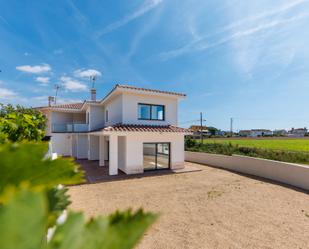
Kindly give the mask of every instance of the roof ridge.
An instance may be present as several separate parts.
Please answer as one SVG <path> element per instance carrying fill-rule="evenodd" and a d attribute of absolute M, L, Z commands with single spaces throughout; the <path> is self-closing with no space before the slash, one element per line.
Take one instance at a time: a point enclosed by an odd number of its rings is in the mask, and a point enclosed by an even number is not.
<path fill-rule="evenodd" d="M 36 108 L 66 108 L 66 106 L 69 106 L 69 109 L 81 109 L 84 104 L 87 103 L 100 103 L 106 99 L 118 88 L 135 90 L 140 91 L 150 92 L 166 94 L 180 96 L 184 97 L 187 95 L 186 94 L 175 92 L 163 90 L 159 90 L 155 89 L 141 87 L 129 85 L 120 84 L 116 84 L 111 90 L 111 91 L 106 94 L 101 100 L 94 101 L 86 100 L 79 102 L 63 104 L 54 105 L 50 106 L 38 107 Z M 72 107 L 72 105 L 79 105 L 81 106 Z"/>
<path fill-rule="evenodd" d="M 161 90 L 148 88 L 135 86 L 120 84 L 116 84 L 116 86 L 114 87 L 118 88 L 116 87 L 123 88 L 127 88 L 135 90 L 149 91 L 152 92 L 162 93 L 181 96 L 186 96 L 186 94 L 175 92 L 165 90 Z"/>

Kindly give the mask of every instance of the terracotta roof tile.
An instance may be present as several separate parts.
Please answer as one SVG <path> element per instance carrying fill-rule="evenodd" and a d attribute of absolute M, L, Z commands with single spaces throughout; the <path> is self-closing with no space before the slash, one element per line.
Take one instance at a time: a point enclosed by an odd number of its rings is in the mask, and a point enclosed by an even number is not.
<path fill-rule="evenodd" d="M 106 127 L 102 129 L 99 130 L 102 131 L 106 131 L 125 132 L 162 132 L 181 133 L 190 133 L 192 132 L 190 129 L 182 128 L 170 125 L 163 126 L 155 125 L 141 125 L 123 124 L 117 124 L 115 125 Z"/>
<path fill-rule="evenodd" d="M 80 103 L 72 103 L 64 104 L 54 105 L 50 106 L 50 108 L 61 109 L 81 109 L 81 108 L 83 104 L 83 102 L 78 102 Z"/>
<path fill-rule="evenodd" d="M 75 103 L 62 104 L 54 105 L 50 106 L 36 107 L 36 109 L 48 108 L 57 109 L 73 109 L 71 110 L 81 109 L 84 103 L 99 103 L 101 102 L 114 92 L 117 88 L 133 90 L 140 91 L 157 93 L 173 95 L 184 97 L 186 96 L 186 94 L 173 92 L 169 91 L 158 90 L 145 88 L 138 87 L 126 85 L 117 84 L 101 101 L 87 101 Z"/>
<path fill-rule="evenodd" d="M 169 91 L 158 90 L 145 88 L 137 87 L 126 85 L 117 84 L 116 87 L 119 88 L 135 90 L 142 91 L 151 92 L 167 94 L 181 96 L 185 97 L 186 95 L 187 94 L 173 92 Z"/>

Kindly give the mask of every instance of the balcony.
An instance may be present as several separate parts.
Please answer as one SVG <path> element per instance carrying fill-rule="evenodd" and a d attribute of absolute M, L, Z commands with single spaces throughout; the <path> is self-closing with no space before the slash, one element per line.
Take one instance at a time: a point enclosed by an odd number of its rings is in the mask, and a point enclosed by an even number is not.
<path fill-rule="evenodd" d="M 66 123 L 64 124 L 52 124 L 52 132 L 59 133 L 65 133 L 82 132 L 87 132 L 89 131 L 88 127 L 89 127 L 87 123 Z"/>

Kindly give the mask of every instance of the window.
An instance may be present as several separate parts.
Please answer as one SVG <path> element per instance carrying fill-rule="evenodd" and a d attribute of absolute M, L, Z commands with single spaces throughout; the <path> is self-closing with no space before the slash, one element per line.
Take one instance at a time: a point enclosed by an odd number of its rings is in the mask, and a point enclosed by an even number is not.
<path fill-rule="evenodd" d="M 86 117 L 86 123 L 89 124 L 89 112 L 87 112 Z"/>
<path fill-rule="evenodd" d="M 105 117 L 105 121 L 108 122 L 108 110 L 106 110 Z"/>
<path fill-rule="evenodd" d="M 138 104 L 138 119 L 141 120 L 159 120 L 163 121 L 165 118 L 165 109 L 163 105 L 142 104 L 141 104 L 142 103 Z"/>
<path fill-rule="evenodd" d="M 153 170 L 166 169 L 170 168 L 170 143 L 143 143 L 143 158 L 144 170 Z"/>

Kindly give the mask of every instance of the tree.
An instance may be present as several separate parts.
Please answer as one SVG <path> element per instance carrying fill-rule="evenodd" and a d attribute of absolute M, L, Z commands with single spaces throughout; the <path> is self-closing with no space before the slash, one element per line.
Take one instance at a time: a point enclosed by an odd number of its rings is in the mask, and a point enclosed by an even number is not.
<path fill-rule="evenodd" d="M 213 127 L 209 126 L 211 127 L 207 127 L 207 128 L 209 132 L 212 136 L 216 135 L 216 134 L 219 130 L 217 128 Z"/>
<path fill-rule="evenodd" d="M 130 210 L 123 212 L 116 212 L 110 216 L 93 218 L 87 222 L 82 213 L 68 212 L 65 220 L 58 218 L 64 215 L 63 211 L 70 203 L 65 189 L 58 184 L 75 184 L 83 182 L 83 174 L 72 159 L 64 158 L 53 160 L 45 157 L 47 149 L 47 143 L 29 143 L 13 144 L 9 143 L 0 146 L 0 249 L 7 249 L 91 249 L 121 249 L 132 248 L 139 240 L 145 231 L 156 219 L 156 215 L 139 210 L 135 213 Z"/>
<path fill-rule="evenodd" d="M 41 141 L 45 134 L 46 120 L 45 116 L 37 110 L 30 108 L 25 108 L 18 105 L 15 107 L 11 105 L 6 105 L 0 104 L 0 143 L 7 140 L 15 142 L 24 140 L 35 141 Z"/>

